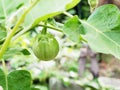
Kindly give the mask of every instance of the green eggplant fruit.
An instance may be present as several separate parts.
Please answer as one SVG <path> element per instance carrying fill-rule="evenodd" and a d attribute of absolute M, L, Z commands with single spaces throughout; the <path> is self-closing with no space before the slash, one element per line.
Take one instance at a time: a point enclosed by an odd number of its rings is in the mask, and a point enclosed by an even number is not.
<path fill-rule="evenodd" d="M 46 61 L 54 59 L 57 55 L 59 51 L 59 45 L 57 41 L 53 35 L 46 33 L 48 34 L 39 34 L 37 35 L 33 44 L 33 51 L 36 57 L 40 60 L 45 60 Z"/>

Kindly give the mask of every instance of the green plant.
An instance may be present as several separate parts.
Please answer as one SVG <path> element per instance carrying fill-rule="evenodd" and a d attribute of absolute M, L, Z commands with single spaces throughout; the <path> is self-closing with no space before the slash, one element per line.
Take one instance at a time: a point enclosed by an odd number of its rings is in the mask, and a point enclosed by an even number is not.
<path fill-rule="evenodd" d="M 30 31 L 36 27 L 40 25 L 38 24 L 43 21 L 53 17 L 63 12 L 65 11 L 63 10 L 67 10 L 75 6 L 79 1 L 80 0 L 65 0 L 67 1 L 61 0 L 62 1 L 54 0 L 47 0 L 45 3 L 44 0 L 29 0 L 29 3 L 28 0 L 18 0 L 20 1 L 12 0 L 13 1 L 5 0 L 1 0 L 0 3 L 0 25 L 1 23 L 0 29 L 1 27 L 0 34 L 1 38 L 0 39 L 1 43 L 0 54 L 0 60 L 2 60 L 3 70 L 1 68 L 0 75 L 0 86 L 2 86 L 4 90 L 31 90 L 31 84 L 32 81 L 31 76 L 29 72 L 25 70 L 16 70 L 9 73 L 5 64 L 5 60 L 4 56 L 6 51 L 11 47 L 11 41 L 13 41 L 20 37 L 21 35 L 26 33 L 26 32 Z M 57 30 L 58 30 L 56 27 L 52 26 L 46 26 L 47 28 L 51 28 Z M 26 54 L 26 50 L 24 49 L 25 50 L 20 50 L 23 54 Z M 61 8 L 57 8 L 60 4 Z M 55 40 L 53 36 L 50 36 L 52 38 Z M 45 27 L 44 24 L 43 27 Z M 7 36 L 6 34 L 7 32 Z M 49 34 L 48 36 L 49 38 Z M 19 52 L 19 50 L 17 51 Z M 54 56 L 55 58 L 55 55 Z M 32 89 L 33 90 L 33 87 Z"/>
<path fill-rule="evenodd" d="M 44 0 L 29 0 L 29 3 L 28 0 L 11 0 L 13 1 L 7 0 L 1 0 L 0 3 L 0 33 L 0 60 L 2 60 L 2 64 L 3 66 L 1 70 L 0 68 L 0 86 L 2 86 L 4 90 L 34 90 L 33 88 L 31 89 L 31 81 L 32 83 L 31 75 L 28 71 L 24 70 L 16 70 L 9 73 L 7 68 L 5 64 L 5 55 L 7 56 L 11 49 L 12 45 L 11 41 L 14 41 L 22 35 L 24 34 L 24 36 L 28 32 L 36 31 L 35 29 L 38 27 L 42 27 L 52 29 L 50 30 L 55 30 L 64 33 L 70 39 L 76 42 L 76 43 L 80 43 L 81 41 L 86 43 L 86 41 L 89 45 L 94 51 L 109 54 L 111 54 L 120 59 L 120 41 L 119 37 L 120 31 L 120 21 L 119 23 L 120 17 L 120 12 L 118 8 L 116 6 L 112 5 L 105 5 L 98 8 L 94 11 L 86 21 L 80 19 L 76 16 L 74 16 L 66 12 L 67 9 L 73 8 L 76 4 L 80 2 L 80 0 L 59 0 L 61 1 L 55 0 L 46 0 L 44 3 Z M 36 56 L 40 59 L 49 60 L 49 59 L 53 59 L 57 54 L 59 50 L 59 46 L 55 38 L 50 34 L 46 34 L 46 30 L 42 30 L 42 34 L 38 35 L 33 46 L 33 50 Z M 71 18 L 64 24 L 59 24 L 56 22 L 52 23 L 48 21 L 48 24 L 42 24 L 42 23 L 47 21 L 48 19 L 60 14 L 62 13 L 66 15 Z M 47 40 L 52 39 L 54 40 L 50 44 L 50 46 L 45 43 L 46 44 L 41 46 L 48 46 L 46 52 L 45 48 L 42 48 L 44 53 L 39 52 L 36 53 L 37 49 L 41 51 L 41 47 L 36 44 L 42 44 L 36 41 L 38 41 L 40 37 Z M 30 54 L 26 49 L 21 48 L 14 50 L 25 55 Z M 52 55 L 48 54 L 47 55 L 48 51 L 53 54 Z M 52 48 L 54 52 L 52 53 L 51 47 Z M 20 48 L 19 44 L 17 47 Z M 53 46 L 57 48 L 53 48 L 53 47 Z M 41 56 L 46 56 L 44 57 Z"/>

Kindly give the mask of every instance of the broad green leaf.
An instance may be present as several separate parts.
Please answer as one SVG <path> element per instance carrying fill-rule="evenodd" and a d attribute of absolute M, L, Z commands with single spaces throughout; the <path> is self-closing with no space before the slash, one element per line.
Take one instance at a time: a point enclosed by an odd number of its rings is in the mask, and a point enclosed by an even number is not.
<path fill-rule="evenodd" d="M 5 83 L 6 79 L 5 81 L 5 75 L 2 69 L 0 69 L 0 87 L 1 85 L 3 89 L 6 90 L 6 81 Z"/>
<path fill-rule="evenodd" d="M 78 4 L 81 0 L 72 0 L 72 2 L 68 4 L 67 3 L 66 10 L 67 10 L 72 8 Z"/>
<path fill-rule="evenodd" d="M 94 51 L 108 54 L 111 54 L 120 59 L 120 12 L 118 8 L 114 5 L 105 5 L 103 6 L 102 6 L 96 9 L 93 13 L 88 19 L 87 21 L 82 21 L 81 19 L 82 26 L 83 24 L 84 29 L 86 32 L 87 33 L 83 36 L 87 41 L 90 46 Z"/>
<path fill-rule="evenodd" d="M 17 70 L 15 71 L 11 71 L 13 72 L 9 73 L 8 78 L 8 86 L 9 90 L 32 90 L 30 89 L 31 87 L 31 82 L 32 84 L 31 80 L 32 82 L 31 76 L 29 72 L 24 70 Z"/>
<path fill-rule="evenodd" d="M 31 11 L 27 16 L 25 20 L 25 23 L 23 24 L 28 25 L 32 24 L 32 28 L 33 27 L 39 23 L 40 21 L 45 20 L 49 18 L 53 17 L 61 13 L 66 10 L 71 8 L 75 6 L 80 0 L 40 0 L 40 1 Z"/>
<path fill-rule="evenodd" d="M 21 54 L 26 55 L 30 55 L 30 52 L 26 49 L 19 47 L 15 47 L 13 48 L 9 48 L 4 55 L 3 58 L 6 60 L 13 58 L 15 55 L 23 55 Z"/>
<path fill-rule="evenodd" d="M 10 14 L 14 12 L 19 8 L 24 5 L 25 5 L 26 2 L 28 2 L 28 0 L 0 0 L 0 20 L 4 20 L 5 18 L 5 14 L 6 14 L 8 18 Z"/>
<path fill-rule="evenodd" d="M 74 41 L 77 42 L 79 42 L 81 38 L 80 34 L 83 34 L 84 32 L 82 28 L 81 24 L 78 17 L 76 16 L 74 16 L 74 17 L 70 19 L 64 24 L 63 31 L 68 37 L 69 38 Z"/>

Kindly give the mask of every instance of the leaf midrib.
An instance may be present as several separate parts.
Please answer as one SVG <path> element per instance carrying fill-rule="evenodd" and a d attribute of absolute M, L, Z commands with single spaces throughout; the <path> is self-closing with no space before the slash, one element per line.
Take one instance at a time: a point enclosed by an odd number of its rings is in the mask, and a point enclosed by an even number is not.
<path fill-rule="evenodd" d="M 110 38 L 102 32 L 95 27 L 88 23 L 88 22 L 81 20 L 80 21 L 80 22 L 85 24 L 92 28 L 94 29 L 92 30 L 94 30 L 102 35 L 112 42 L 115 43 L 116 46 L 120 47 L 120 45 Z"/>

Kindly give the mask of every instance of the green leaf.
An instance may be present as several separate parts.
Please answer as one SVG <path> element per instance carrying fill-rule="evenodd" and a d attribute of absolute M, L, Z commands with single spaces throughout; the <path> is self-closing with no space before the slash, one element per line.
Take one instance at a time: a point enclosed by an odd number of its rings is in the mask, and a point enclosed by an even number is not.
<path fill-rule="evenodd" d="M 11 13 L 15 12 L 18 8 L 19 8 L 24 5 L 25 5 L 26 2 L 28 2 L 28 0 L 0 0 L 0 20 L 4 20 L 5 18 L 5 12 L 8 17 Z M 2 3 L 2 1 L 3 1 L 3 2 Z"/>
<path fill-rule="evenodd" d="M 26 49 L 22 49 L 21 52 L 25 55 L 30 55 L 30 52 Z"/>
<path fill-rule="evenodd" d="M 67 5 L 66 8 L 67 10 L 72 8 L 78 4 L 81 0 L 72 0 L 72 2 Z"/>
<path fill-rule="evenodd" d="M 53 17 L 65 11 L 66 10 L 67 10 L 73 7 L 79 2 L 81 1 L 79 0 L 45 0 L 47 1 L 43 0 L 40 0 L 40 1 L 31 11 L 27 16 L 25 20 L 25 23 L 23 24 L 28 25 L 32 24 L 32 28 L 33 27 L 39 23 L 40 21 L 45 20 L 49 18 Z"/>
<path fill-rule="evenodd" d="M 5 75 L 2 69 L 0 69 L 0 87 L 1 85 L 3 89 L 6 90 L 6 84 Z"/>
<path fill-rule="evenodd" d="M 84 34 L 84 32 L 82 28 L 81 24 L 78 17 L 76 16 L 74 16 L 74 17 L 70 19 L 64 24 L 63 31 L 68 37 L 69 38 L 74 41 L 77 42 L 79 42 L 81 38 L 80 34 Z"/>
<path fill-rule="evenodd" d="M 11 48 L 7 50 L 3 57 L 5 60 L 12 58 L 13 58 L 14 55 L 17 54 L 15 55 L 20 54 L 20 50 L 17 48 Z"/>
<path fill-rule="evenodd" d="M 11 71 L 13 72 L 9 73 L 8 78 L 8 86 L 9 90 L 32 90 L 30 89 L 31 87 L 31 82 L 32 84 L 31 80 L 32 82 L 31 76 L 29 72 L 24 70 L 17 70 L 15 71 Z"/>
<path fill-rule="evenodd" d="M 87 21 L 82 21 L 81 19 L 82 26 L 83 24 L 84 29 L 86 32 L 87 33 L 83 36 L 88 42 L 88 43 L 90 46 L 94 51 L 108 54 L 111 54 L 120 59 L 120 12 L 118 8 L 114 5 L 106 5 L 102 6 L 95 10 L 91 16 L 89 17 Z"/>
<path fill-rule="evenodd" d="M 9 48 L 4 55 L 3 58 L 6 60 L 13 58 L 15 55 L 23 55 L 21 54 L 26 55 L 30 55 L 30 53 L 27 49 L 19 47 L 15 47 L 13 48 Z"/>
<path fill-rule="evenodd" d="M 11 90 L 32 90 L 30 89 L 31 87 L 31 80 L 32 82 L 31 76 L 29 72 L 24 70 L 15 70 L 17 71 L 12 71 L 12 72 L 8 74 L 7 78 L 8 80 L 7 79 L 8 83 L 8 89 Z M 5 75 L 2 69 L 0 69 L 0 86 L 2 86 L 4 90 L 6 90 L 6 84 Z"/>

